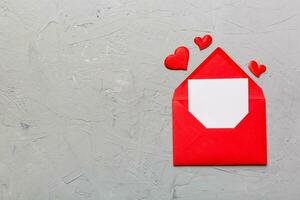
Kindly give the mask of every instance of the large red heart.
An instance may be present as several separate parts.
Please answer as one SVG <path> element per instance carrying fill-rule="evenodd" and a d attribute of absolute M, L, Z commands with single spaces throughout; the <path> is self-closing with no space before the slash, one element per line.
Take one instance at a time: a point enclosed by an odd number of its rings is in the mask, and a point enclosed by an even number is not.
<path fill-rule="evenodd" d="M 256 61 L 253 60 L 249 62 L 248 67 L 251 72 L 257 77 L 259 78 L 261 74 L 265 72 L 266 70 L 266 66 L 264 65 L 258 65 Z"/>
<path fill-rule="evenodd" d="M 175 50 L 174 54 L 172 54 L 166 57 L 165 62 L 164 61 L 165 66 L 169 69 L 176 70 L 186 70 L 187 68 L 189 57 L 189 51 L 186 47 L 182 46 L 180 47 L 179 47 Z"/>
<path fill-rule="evenodd" d="M 195 37 L 194 40 L 195 44 L 199 47 L 200 50 L 202 50 L 208 47 L 212 42 L 212 38 L 211 36 L 207 34 L 208 35 L 204 35 L 201 39 L 201 37 Z"/>

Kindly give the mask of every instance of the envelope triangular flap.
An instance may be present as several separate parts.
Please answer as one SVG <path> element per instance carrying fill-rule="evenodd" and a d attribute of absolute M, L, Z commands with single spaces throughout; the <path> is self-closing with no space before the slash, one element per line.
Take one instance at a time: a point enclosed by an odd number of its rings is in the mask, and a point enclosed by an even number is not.
<path fill-rule="evenodd" d="M 262 90 L 239 66 L 239 65 L 234 62 L 220 47 L 218 47 L 182 82 L 175 90 L 173 97 L 173 100 L 180 101 L 184 104 L 186 104 L 188 94 L 187 96 L 188 79 L 217 79 L 224 78 L 222 79 L 229 78 L 249 78 L 249 99 L 259 99 L 264 100 L 265 98 Z"/>

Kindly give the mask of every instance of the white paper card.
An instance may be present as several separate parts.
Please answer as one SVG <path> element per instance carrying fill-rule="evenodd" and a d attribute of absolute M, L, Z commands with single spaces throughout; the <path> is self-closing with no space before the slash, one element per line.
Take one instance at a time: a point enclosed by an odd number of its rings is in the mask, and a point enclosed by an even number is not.
<path fill-rule="evenodd" d="M 235 78 L 233 79 L 192 79 L 188 80 L 188 106 L 189 112 L 193 114 L 206 128 L 233 128 L 247 115 L 248 111 L 248 78 Z"/>

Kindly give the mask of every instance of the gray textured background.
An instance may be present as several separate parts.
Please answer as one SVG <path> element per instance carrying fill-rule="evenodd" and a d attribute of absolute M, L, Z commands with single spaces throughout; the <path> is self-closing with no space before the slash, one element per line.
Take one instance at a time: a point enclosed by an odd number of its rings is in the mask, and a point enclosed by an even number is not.
<path fill-rule="evenodd" d="M 300 199 L 300 90 L 299 38 L 300 34 L 300 0 L 253 1 L 235 0 L 218 1 L 180 0 L 176 1 L 98 0 L 0 0 L 0 191 L 0 200 L 149 200 L 180 199 L 184 200 L 207 199 L 288 199 Z M 267 65 L 267 72 L 259 79 L 254 78 L 264 90 L 267 100 L 267 114 L 269 163 L 267 167 L 250 166 L 224 167 L 184 167 L 176 168 L 172 167 L 171 122 L 171 99 L 174 88 L 217 46 L 221 47 L 249 73 L 246 65 L 249 60 L 254 59 Z M 179 45 L 189 46 L 191 55 L 188 72 L 166 70 L 163 65 L 163 59 Z M 194 36 L 210 33 L 214 38 L 214 43 L 206 50 L 200 53 L 193 43 Z"/>

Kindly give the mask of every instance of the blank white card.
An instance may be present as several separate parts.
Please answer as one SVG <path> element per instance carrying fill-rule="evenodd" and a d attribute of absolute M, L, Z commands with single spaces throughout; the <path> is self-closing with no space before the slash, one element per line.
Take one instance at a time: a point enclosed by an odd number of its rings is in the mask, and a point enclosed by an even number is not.
<path fill-rule="evenodd" d="M 234 128 L 248 113 L 248 104 L 249 100 L 248 93 L 248 78 L 235 78 L 233 79 L 192 79 L 188 80 L 188 106 L 189 112 L 193 114 L 206 128 Z"/>

